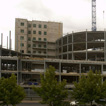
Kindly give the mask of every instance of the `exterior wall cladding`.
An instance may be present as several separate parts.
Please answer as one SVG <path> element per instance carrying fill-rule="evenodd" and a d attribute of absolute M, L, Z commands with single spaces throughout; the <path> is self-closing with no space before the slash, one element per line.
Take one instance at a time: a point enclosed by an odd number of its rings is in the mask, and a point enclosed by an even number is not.
<path fill-rule="evenodd" d="M 18 18 L 17 20 L 16 18 L 15 31 L 15 50 L 19 52 L 21 51 L 22 53 L 34 55 L 32 56 L 37 57 L 42 57 L 44 58 L 49 57 L 51 58 L 56 56 L 55 45 L 55 41 L 62 36 L 63 27 L 62 23 L 54 22 L 38 21 L 34 21 L 36 20 L 29 21 L 26 19 L 22 19 Z"/>
<path fill-rule="evenodd" d="M 73 86 L 72 82 L 74 81 L 78 81 L 80 76 L 82 73 L 86 75 L 89 70 L 97 71 L 101 71 L 101 73 L 103 76 L 103 80 L 105 80 L 106 78 L 106 33 L 103 31 L 87 31 L 68 34 L 67 35 L 62 37 L 62 25 L 61 23 L 51 22 L 31 21 L 27 21 L 26 19 L 16 19 L 16 29 L 15 49 L 16 51 L 9 50 L 5 49 L 2 48 L 0 54 L 1 54 L 0 61 L 0 77 L 4 76 L 5 77 L 9 77 L 13 72 L 17 77 L 17 83 L 26 88 L 30 89 L 31 85 L 33 84 L 36 86 L 40 86 L 40 74 L 44 74 L 45 70 L 51 65 L 55 67 L 56 69 L 56 77 L 58 81 L 62 81 L 63 79 L 67 79 L 67 83 L 66 88 L 72 88 Z M 42 35 L 38 35 L 40 34 L 40 30 Z M 7 54 L 11 54 L 10 56 Z M 33 94 L 27 93 L 31 95 Z M 46 32 L 45 34 L 43 33 Z M 42 45 L 47 45 L 45 46 Z"/>

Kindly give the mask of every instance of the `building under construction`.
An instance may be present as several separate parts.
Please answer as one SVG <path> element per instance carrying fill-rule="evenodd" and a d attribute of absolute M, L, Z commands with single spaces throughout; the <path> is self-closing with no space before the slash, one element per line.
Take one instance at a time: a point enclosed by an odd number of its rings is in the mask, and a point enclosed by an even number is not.
<path fill-rule="evenodd" d="M 101 71 L 102 76 L 104 81 L 106 78 L 106 32 L 104 31 L 89 31 L 79 32 L 68 34 L 64 36 L 62 36 L 62 25 L 61 23 L 49 22 L 50 26 L 49 26 L 47 21 L 45 25 L 45 23 L 40 21 L 41 22 L 30 22 L 26 20 L 22 19 L 18 19 L 18 24 L 16 19 L 16 29 L 15 48 L 16 46 L 15 51 L 11 50 L 11 45 L 9 49 L 2 48 L 2 44 L 1 43 L 0 52 L 0 77 L 5 77 L 5 78 L 9 77 L 13 72 L 17 77 L 17 84 L 18 84 L 25 88 L 26 92 L 27 92 L 28 96 L 32 96 L 34 92 L 30 89 L 31 85 L 40 86 L 40 74 L 44 74 L 44 73 L 49 66 L 50 65 L 54 66 L 56 69 L 56 76 L 57 80 L 61 82 L 63 79 L 67 79 L 67 83 L 66 88 L 71 89 L 73 86 L 73 81 L 78 81 L 80 76 L 82 73 L 86 75 L 89 70 L 97 71 Z M 45 29 L 39 28 L 38 29 L 37 26 L 44 27 L 42 26 L 46 25 L 46 31 L 47 31 L 46 35 L 42 34 L 43 35 L 33 33 L 34 31 L 39 32 L 40 29 L 43 32 L 45 32 Z M 33 23 L 37 27 L 33 29 Z M 49 32 L 49 27 L 53 31 Z M 40 36 L 43 40 L 39 40 Z M 48 38 L 52 36 L 51 40 Z M 31 31 L 30 35 L 29 36 L 29 31 Z M 45 42 L 44 38 L 46 38 Z M 46 45 L 46 47 L 44 46 L 42 45 Z M 31 28 L 28 27 L 30 26 Z M 33 45 L 35 44 L 36 46 Z"/>

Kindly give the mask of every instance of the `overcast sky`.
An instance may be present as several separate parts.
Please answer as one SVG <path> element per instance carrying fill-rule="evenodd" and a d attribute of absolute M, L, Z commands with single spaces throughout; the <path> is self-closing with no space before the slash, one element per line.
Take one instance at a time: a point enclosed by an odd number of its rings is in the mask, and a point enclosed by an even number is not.
<path fill-rule="evenodd" d="M 34 20 L 49 21 L 62 22 L 63 24 L 63 33 L 70 33 L 73 31 L 80 31 L 87 30 L 85 29 L 91 30 L 91 1 L 93 0 L 0 0 L 0 33 L 3 33 L 4 39 L 3 45 L 6 46 L 6 38 L 9 34 L 10 29 L 12 32 L 12 43 L 14 46 L 15 29 L 15 18 L 24 18 L 30 20 Z M 104 30 L 102 29 L 106 28 L 106 13 L 102 11 L 106 11 L 106 0 L 96 0 L 97 10 L 97 29 Z M 13 46 L 12 46 L 13 49 L 15 47 Z"/>

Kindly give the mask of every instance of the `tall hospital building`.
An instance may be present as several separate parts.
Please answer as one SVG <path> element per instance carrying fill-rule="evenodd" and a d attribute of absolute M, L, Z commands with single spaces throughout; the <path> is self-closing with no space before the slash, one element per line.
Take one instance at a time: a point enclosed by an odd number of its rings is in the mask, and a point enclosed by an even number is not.
<path fill-rule="evenodd" d="M 26 19 L 24 19 L 16 18 L 15 27 L 15 50 L 22 53 L 33 56 L 34 57 L 38 57 L 47 58 L 45 57 L 55 58 L 56 54 L 56 50 L 55 49 L 56 47 L 55 42 L 58 38 L 62 37 L 63 31 L 63 24 L 61 23 L 55 22 L 37 21 L 35 20 L 29 21 Z"/>

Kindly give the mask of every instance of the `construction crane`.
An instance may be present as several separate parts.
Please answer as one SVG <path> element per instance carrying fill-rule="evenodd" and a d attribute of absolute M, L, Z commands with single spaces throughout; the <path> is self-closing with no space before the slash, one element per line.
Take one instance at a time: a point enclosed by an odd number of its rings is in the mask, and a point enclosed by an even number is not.
<path fill-rule="evenodd" d="M 97 27 L 96 29 L 96 0 L 92 0 L 92 31 L 96 31 Z"/>

